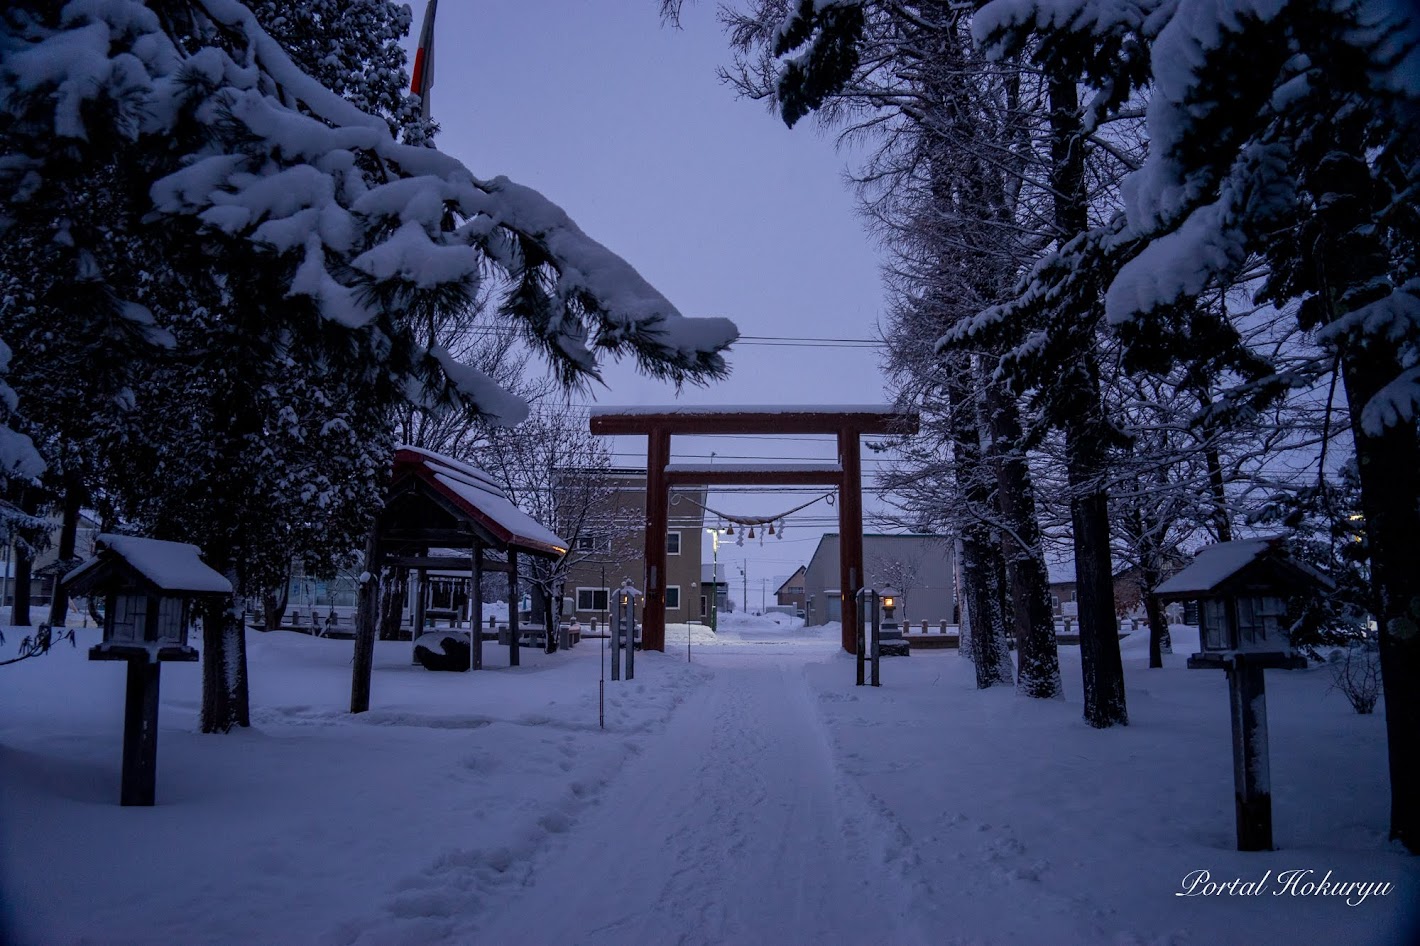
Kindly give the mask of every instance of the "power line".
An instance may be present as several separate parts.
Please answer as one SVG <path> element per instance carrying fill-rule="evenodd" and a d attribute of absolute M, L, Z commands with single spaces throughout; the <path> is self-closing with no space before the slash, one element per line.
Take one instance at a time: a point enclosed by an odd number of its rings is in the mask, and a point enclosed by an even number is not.
<path fill-rule="evenodd" d="M 885 348 L 885 342 L 876 339 L 799 336 L 772 336 L 740 335 L 732 345 L 779 347 L 844 348 Z M 487 337 L 494 336 L 524 338 L 526 333 L 519 327 L 510 325 L 484 325 L 466 329 L 463 335 L 475 337 Z"/>

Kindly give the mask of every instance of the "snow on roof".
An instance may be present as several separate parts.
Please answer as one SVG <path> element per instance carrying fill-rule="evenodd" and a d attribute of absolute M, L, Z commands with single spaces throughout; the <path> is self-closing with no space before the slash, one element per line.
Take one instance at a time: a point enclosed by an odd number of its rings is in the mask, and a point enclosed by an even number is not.
<path fill-rule="evenodd" d="M 395 459 L 396 467 L 404 464 L 420 467 L 429 474 L 428 480 L 496 534 L 506 543 L 526 550 L 559 555 L 567 551 L 568 543 L 511 502 L 501 487 L 483 470 L 452 458 L 413 446 L 402 445 L 397 448 Z"/>
<path fill-rule="evenodd" d="M 1154 589 L 1156 594 L 1175 594 L 1198 593 L 1210 591 L 1273 548 L 1277 540 L 1273 538 L 1263 538 L 1218 543 L 1205 547 L 1197 553 L 1193 563 Z"/>
<path fill-rule="evenodd" d="M 102 562 L 104 551 L 116 555 L 163 591 L 205 594 L 210 593 L 230 594 L 234 589 L 226 578 L 202 562 L 199 549 L 195 545 L 126 535 L 100 534 L 95 541 L 96 556 L 73 569 L 63 578 L 66 585 Z"/>
<path fill-rule="evenodd" d="M 619 405 L 595 406 L 590 409 L 590 416 L 635 415 L 758 414 L 868 414 L 875 415 L 900 413 L 892 404 L 862 405 L 829 405 L 815 404 L 793 405 L 776 404 L 770 405 L 674 405 Z"/>

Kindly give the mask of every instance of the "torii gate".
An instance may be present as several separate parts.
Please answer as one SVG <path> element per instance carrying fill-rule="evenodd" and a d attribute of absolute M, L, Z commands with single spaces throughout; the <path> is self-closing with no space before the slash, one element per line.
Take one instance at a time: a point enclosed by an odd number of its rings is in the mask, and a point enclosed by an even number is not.
<path fill-rule="evenodd" d="M 861 494 L 861 436 L 868 434 L 912 434 L 918 431 L 919 417 L 914 413 L 900 412 L 887 405 L 802 407 L 669 406 L 625 408 L 592 408 L 589 428 L 594 435 L 646 435 L 647 463 L 643 648 L 665 651 L 665 586 L 669 488 L 673 485 L 821 485 L 837 487 L 839 493 L 840 577 L 842 647 L 852 653 L 856 639 L 856 596 L 863 583 L 862 499 Z M 674 435 L 743 435 L 836 434 L 839 459 L 837 464 L 716 465 L 670 464 L 670 437 Z"/>

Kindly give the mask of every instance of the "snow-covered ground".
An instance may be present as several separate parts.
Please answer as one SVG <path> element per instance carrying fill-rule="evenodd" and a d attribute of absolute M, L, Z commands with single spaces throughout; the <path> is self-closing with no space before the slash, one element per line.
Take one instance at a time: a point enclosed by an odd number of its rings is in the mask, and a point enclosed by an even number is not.
<path fill-rule="evenodd" d="M 0 941 L 40 944 L 1087 943 L 1412 943 L 1420 866 L 1388 843 L 1383 716 L 1356 717 L 1323 670 L 1268 674 L 1277 852 L 1244 855 L 1233 850 L 1232 771 L 1223 675 L 1183 669 L 1183 650 L 1163 670 L 1147 671 L 1142 635 L 1124 641 L 1132 725 L 1100 732 L 1080 720 L 1078 649 L 1062 648 L 1068 700 L 1049 704 L 972 688 L 970 666 L 951 650 L 883 661 L 883 688 L 854 688 L 852 659 L 837 648 L 839 627 L 803 629 L 794 619 L 723 614 L 717 636 L 698 626 L 669 628 L 667 653 L 637 653 L 635 681 L 606 682 L 606 730 L 598 727 L 599 640 L 550 656 L 524 648 L 522 668 L 507 669 L 504 648 L 489 647 L 490 670 L 475 674 L 432 674 L 410 664 L 408 644 L 378 644 L 371 713 L 348 716 L 351 644 L 282 632 L 250 634 L 253 729 L 224 736 L 197 734 L 198 666 L 164 666 L 157 807 L 128 810 L 117 806 L 123 668 L 85 659 L 97 631 L 79 630 L 80 644 L 0 670 L 0 887 L 8 914 Z M 1293 870 L 1394 886 L 1355 905 L 1285 883 Z M 1204 869 L 1216 881 L 1260 882 L 1211 896 L 1180 897 L 1186 876 Z"/>

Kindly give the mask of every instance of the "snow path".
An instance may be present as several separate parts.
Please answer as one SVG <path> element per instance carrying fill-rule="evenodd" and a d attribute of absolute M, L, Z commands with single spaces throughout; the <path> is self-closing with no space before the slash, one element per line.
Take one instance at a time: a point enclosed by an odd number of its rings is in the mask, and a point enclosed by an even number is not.
<path fill-rule="evenodd" d="M 772 660 L 719 653 L 701 659 L 718 670 L 714 681 L 681 706 L 657 745 L 631 762 L 570 831 L 564 845 L 541 854 L 527 889 L 480 930 L 482 941 L 594 944 L 657 943 L 669 944 L 926 942 L 911 926 L 906 884 L 896 880 L 868 839 L 886 836 L 864 796 L 836 769 L 827 734 L 804 675 L 804 659 L 785 655 Z"/>

